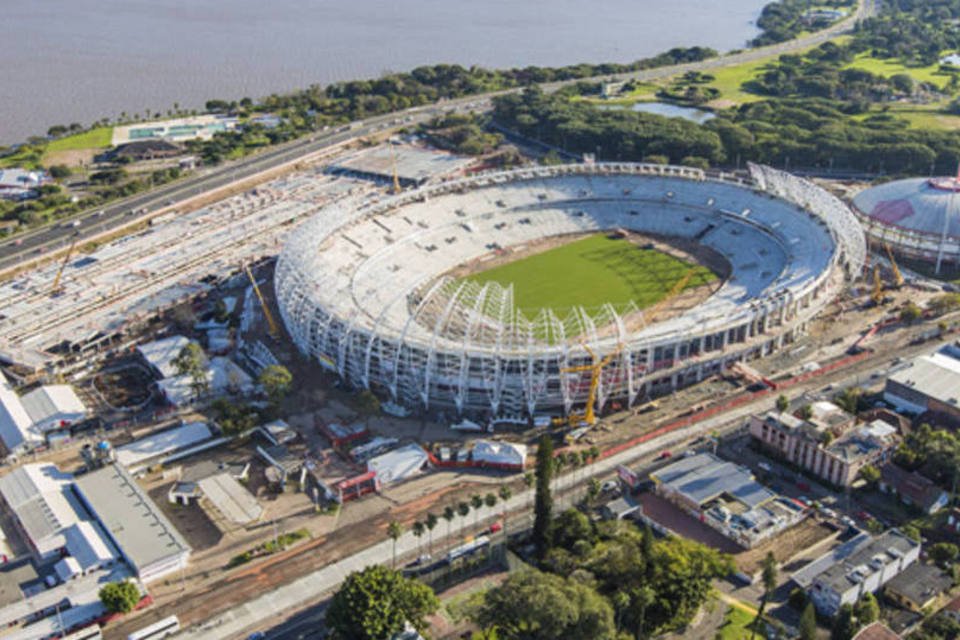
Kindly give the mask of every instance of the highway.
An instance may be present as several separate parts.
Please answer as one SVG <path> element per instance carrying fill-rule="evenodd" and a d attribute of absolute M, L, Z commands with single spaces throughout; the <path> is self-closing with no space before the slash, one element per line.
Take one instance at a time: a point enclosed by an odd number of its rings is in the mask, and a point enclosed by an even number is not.
<path fill-rule="evenodd" d="M 202 169 L 196 175 L 58 222 L 16 236 L 0 245 L 0 275 L 50 257 L 68 247 L 75 240 L 86 241 L 133 226 L 167 210 L 174 210 L 188 200 L 264 172 L 292 163 L 303 157 L 367 135 L 423 122 L 441 113 L 461 109 L 488 110 L 491 98 L 521 90 L 513 89 L 466 97 L 370 118 L 345 130 L 343 126 L 335 130 L 314 134 L 214 168 Z M 610 79 L 647 81 L 665 78 L 690 71 L 706 71 L 726 66 L 751 62 L 770 56 L 793 52 L 817 45 L 851 29 L 856 22 L 877 12 L 879 0 L 860 0 L 857 11 L 850 17 L 828 28 L 791 41 L 717 57 L 702 61 L 606 76 Z M 544 91 L 551 92 L 583 80 L 577 79 L 540 85 Z"/>

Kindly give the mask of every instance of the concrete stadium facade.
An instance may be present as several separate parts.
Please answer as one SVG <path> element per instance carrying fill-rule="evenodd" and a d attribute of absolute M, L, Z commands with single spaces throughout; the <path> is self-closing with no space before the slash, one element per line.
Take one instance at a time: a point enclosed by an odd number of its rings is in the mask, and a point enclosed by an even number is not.
<path fill-rule="evenodd" d="M 415 411 L 491 418 L 562 414 L 583 408 L 589 391 L 590 373 L 565 374 L 564 369 L 593 361 L 585 345 L 599 356 L 618 353 L 602 373 L 597 401 L 600 408 L 613 399 L 630 405 L 698 381 L 732 362 L 768 354 L 805 331 L 809 322 L 862 267 L 866 248 L 860 226 L 845 204 L 811 183 L 768 167 L 752 166 L 750 179 L 680 167 L 621 163 L 572 165 L 493 172 L 443 183 L 360 206 L 335 206 L 324 209 L 292 233 L 277 262 L 275 286 L 282 318 L 298 349 L 355 388 L 368 388 Z M 453 268 L 499 251 L 554 236 L 605 231 L 625 228 L 639 233 L 697 243 L 723 256 L 730 265 L 730 277 L 705 302 L 662 321 L 646 323 L 642 310 L 631 304 L 525 314 L 513 305 L 512 288 L 493 283 L 479 284 L 445 275 Z"/>

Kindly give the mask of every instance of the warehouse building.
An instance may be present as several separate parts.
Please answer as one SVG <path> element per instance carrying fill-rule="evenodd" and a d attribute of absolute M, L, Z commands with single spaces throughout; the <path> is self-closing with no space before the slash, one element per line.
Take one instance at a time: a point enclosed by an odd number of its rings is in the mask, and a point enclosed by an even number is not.
<path fill-rule="evenodd" d="M 805 591 L 819 613 L 829 617 L 835 616 L 843 604 L 854 604 L 866 593 L 874 593 L 918 560 L 920 552 L 920 545 L 894 528 L 876 537 L 861 534 L 810 563 L 791 577 Z"/>
<path fill-rule="evenodd" d="M 945 350 L 929 355 L 921 356 L 915 359 L 906 367 L 888 377 L 884 391 L 884 400 L 893 405 L 900 411 L 916 414 L 929 412 L 953 424 L 960 424 L 960 360 L 952 357 Z"/>
<path fill-rule="evenodd" d="M 184 568 L 192 551 L 183 538 L 166 517 L 140 487 L 121 464 L 113 464 L 78 478 L 76 482 L 77 493 L 85 506 L 95 515 L 104 528 L 111 541 L 140 580 L 147 583 Z"/>
<path fill-rule="evenodd" d="M 85 419 L 87 415 L 87 409 L 71 387 L 67 385 L 57 385 L 43 386 L 19 396 L 2 372 L 0 372 L 0 437 L 8 453 L 16 455 L 45 443 L 45 436 L 48 432 L 66 428 Z"/>
<path fill-rule="evenodd" d="M 723 460 L 708 452 L 681 459 L 651 474 L 657 493 L 699 520 L 745 548 L 750 548 L 797 523 L 805 517 L 805 510 L 790 500 L 780 497 L 756 481 L 748 469 Z"/>
<path fill-rule="evenodd" d="M 3 501 L 4 510 L 12 515 L 15 527 L 38 561 L 45 561 L 60 557 L 67 544 L 66 530 L 85 519 L 83 508 L 71 490 L 73 474 L 59 471 L 54 464 L 27 464 L 17 468 L 0 478 L 0 495 Z"/>

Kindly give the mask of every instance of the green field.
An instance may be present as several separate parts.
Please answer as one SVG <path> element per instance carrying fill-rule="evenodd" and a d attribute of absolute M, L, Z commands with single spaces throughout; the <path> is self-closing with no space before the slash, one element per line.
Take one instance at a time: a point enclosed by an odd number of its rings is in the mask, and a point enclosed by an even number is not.
<path fill-rule="evenodd" d="M 98 127 L 85 132 L 56 139 L 47 144 L 45 151 L 49 152 L 78 150 L 109 147 L 111 144 L 113 129 L 112 127 Z"/>
<path fill-rule="evenodd" d="M 506 286 L 513 285 L 515 306 L 530 318 L 541 309 L 549 308 L 562 318 L 576 305 L 595 310 L 608 302 L 616 307 L 632 301 L 640 308 L 645 308 L 661 300 L 690 269 L 695 271 L 684 288 L 693 288 L 717 279 L 717 275 L 703 266 L 696 266 L 654 249 L 642 248 L 625 239 L 612 239 L 604 234 L 596 234 L 549 250 L 472 275 L 467 278 L 481 284 L 494 281 Z"/>

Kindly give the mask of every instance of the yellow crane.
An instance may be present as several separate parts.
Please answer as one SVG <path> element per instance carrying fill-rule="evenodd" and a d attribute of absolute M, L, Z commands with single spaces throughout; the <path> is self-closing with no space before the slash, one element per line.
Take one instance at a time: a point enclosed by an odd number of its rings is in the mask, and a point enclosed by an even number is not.
<path fill-rule="evenodd" d="M 583 347 L 591 356 L 591 364 L 580 365 L 561 369 L 562 373 L 590 372 L 591 374 L 588 396 L 584 413 L 582 414 L 573 413 L 566 419 L 567 423 L 573 426 L 583 423 L 592 426 L 596 424 L 597 420 L 595 412 L 596 397 L 603 369 L 622 351 L 622 345 L 618 345 L 616 350 L 598 361 L 597 354 L 584 342 Z"/>
<path fill-rule="evenodd" d="M 882 305 L 884 298 L 884 292 L 883 283 L 881 278 L 879 265 L 874 265 L 873 274 L 873 286 L 871 294 L 871 300 L 877 305 Z"/>
<path fill-rule="evenodd" d="M 57 271 L 52 287 L 50 295 L 53 297 L 62 293 L 61 281 L 63 273 L 77 243 L 77 239 L 74 239 L 68 249 Z"/>
<path fill-rule="evenodd" d="M 259 301 L 267 321 L 269 329 L 269 335 L 274 339 L 278 339 L 280 334 L 278 327 L 274 319 L 251 271 L 248 265 L 244 265 L 244 269 L 252 285 L 253 290 Z"/>
<path fill-rule="evenodd" d="M 395 194 L 399 194 L 401 191 L 401 187 L 399 179 L 397 161 L 397 157 L 396 150 L 391 146 L 392 154 L 393 192 Z"/>
<path fill-rule="evenodd" d="M 696 271 L 696 267 L 692 267 L 671 287 L 666 296 L 645 311 L 644 316 L 650 318 L 654 318 L 657 312 L 684 289 L 692 278 Z"/>
<path fill-rule="evenodd" d="M 904 285 L 905 280 L 900 270 L 894 257 L 893 253 L 889 244 L 885 242 L 884 247 L 890 262 L 893 279 L 894 287 L 898 289 Z"/>

